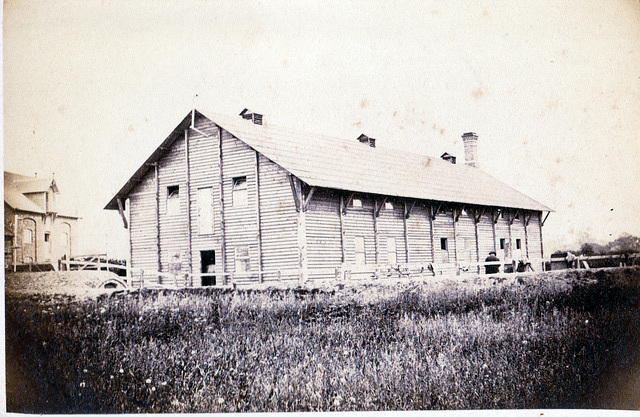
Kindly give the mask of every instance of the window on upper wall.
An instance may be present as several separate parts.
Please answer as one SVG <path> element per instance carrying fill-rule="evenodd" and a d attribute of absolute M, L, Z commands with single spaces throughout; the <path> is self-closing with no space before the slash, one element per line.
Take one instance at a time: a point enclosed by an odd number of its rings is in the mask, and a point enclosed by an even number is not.
<path fill-rule="evenodd" d="M 441 238 L 440 241 L 441 250 L 448 250 L 448 243 L 447 238 Z"/>
<path fill-rule="evenodd" d="M 198 216 L 198 234 L 214 234 L 214 216 L 213 193 L 213 187 L 198 188 L 197 204 Z"/>
<path fill-rule="evenodd" d="M 248 206 L 248 192 L 247 177 L 245 176 L 233 178 L 232 183 L 232 206 L 236 207 Z"/>
<path fill-rule="evenodd" d="M 179 214 L 180 210 L 180 204 L 179 185 L 174 185 L 176 186 L 171 186 L 167 187 L 167 197 L 166 202 L 167 206 L 166 213 L 168 215 L 175 215 Z"/>
<path fill-rule="evenodd" d="M 521 239 L 516 239 L 516 249 L 519 249 L 517 250 L 521 249 Z"/>
<path fill-rule="evenodd" d="M 501 250 L 505 249 L 505 244 L 506 242 L 504 238 L 500 238 L 500 248 Z"/>
<path fill-rule="evenodd" d="M 23 234 L 23 244 L 33 244 L 33 231 L 30 229 L 24 229 Z"/>
<path fill-rule="evenodd" d="M 363 207 L 363 203 L 361 199 L 357 198 L 353 198 L 352 201 L 352 207 L 356 208 L 360 208 Z"/>
<path fill-rule="evenodd" d="M 248 246 L 239 246 L 235 248 L 235 272 L 246 272 L 250 270 L 250 254 Z"/>
<path fill-rule="evenodd" d="M 365 241 L 363 236 L 354 236 L 355 261 L 356 265 L 364 265 L 366 262 L 365 245 Z"/>

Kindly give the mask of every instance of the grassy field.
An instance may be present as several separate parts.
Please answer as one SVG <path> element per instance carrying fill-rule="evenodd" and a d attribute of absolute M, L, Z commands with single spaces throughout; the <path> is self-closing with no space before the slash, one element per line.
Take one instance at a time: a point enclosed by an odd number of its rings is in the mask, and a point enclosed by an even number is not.
<path fill-rule="evenodd" d="M 315 289 L 220 290 L 216 289 L 132 292 L 81 300 L 68 296 L 6 293 L 7 411 L 40 413 L 276 411 L 316 411 L 521 408 L 640 408 L 640 267 L 591 271 L 573 271 L 484 280 L 446 281 L 415 281 Z"/>

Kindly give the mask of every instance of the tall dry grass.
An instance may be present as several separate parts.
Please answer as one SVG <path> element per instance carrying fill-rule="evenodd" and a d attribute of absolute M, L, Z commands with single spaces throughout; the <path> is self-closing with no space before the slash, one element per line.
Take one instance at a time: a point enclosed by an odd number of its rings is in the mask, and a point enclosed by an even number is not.
<path fill-rule="evenodd" d="M 332 290 L 307 290 L 303 289 L 142 291 L 86 301 L 42 296 L 8 296 L 6 300 L 7 324 L 8 410 L 22 412 L 202 412 L 231 411 L 297 411 L 600 407 L 608 401 L 616 401 L 615 394 L 603 387 L 616 373 L 624 371 L 640 350 L 640 268 L 591 272 L 573 272 L 564 276 L 542 274 L 493 284 L 413 282 L 384 288 L 370 285 Z"/>

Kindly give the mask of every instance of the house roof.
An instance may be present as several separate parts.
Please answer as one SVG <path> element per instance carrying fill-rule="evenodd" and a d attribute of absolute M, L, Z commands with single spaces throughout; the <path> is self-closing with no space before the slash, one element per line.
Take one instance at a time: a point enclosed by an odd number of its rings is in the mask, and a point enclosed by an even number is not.
<path fill-rule="evenodd" d="M 4 200 L 8 205 L 14 209 L 35 213 L 45 214 L 45 210 L 37 204 L 24 195 L 26 194 L 35 193 L 43 193 L 48 191 L 50 187 L 57 193 L 58 189 L 54 179 L 50 178 L 40 179 L 4 171 Z M 67 206 L 64 201 L 57 199 L 56 204 L 58 216 L 77 218 L 77 214 L 73 208 Z"/>
<path fill-rule="evenodd" d="M 347 191 L 399 197 L 488 206 L 524 209 L 538 211 L 552 211 L 551 209 L 503 183 L 478 168 L 465 165 L 455 165 L 441 159 L 392 149 L 366 146 L 354 139 L 346 140 L 266 124 L 258 125 L 239 116 L 232 117 L 204 111 L 198 112 L 309 185 Z M 117 198 L 125 198 L 136 183 L 150 169 L 147 164 L 155 162 L 176 138 L 175 132 L 188 126 L 189 114 L 107 205 L 105 209 L 117 209 Z"/>
<path fill-rule="evenodd" d="M 14 185 L 5 181 L 4 184 L 4 200 L 8 205 L 14 209 L 19 210 L 36 213 L 45 214 L 44 210 L 35 203 L 28 198 Z"/>
<path fill-rule="evenodd" d="M 42 178 L 40 179 L 19 174 L 11 173 L 5 171 L 5 181 L 9 181 L 15 185 L 23 194 L 44 192 L 48 191 L 51 186 L 54 192 L 58 192 L 57 186 L 53 178 Z"/>

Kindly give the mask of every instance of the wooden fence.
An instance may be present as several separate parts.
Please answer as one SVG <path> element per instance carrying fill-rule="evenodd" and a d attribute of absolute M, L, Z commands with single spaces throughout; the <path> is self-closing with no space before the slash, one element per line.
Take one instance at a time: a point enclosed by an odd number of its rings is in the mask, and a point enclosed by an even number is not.
<path fill-rule="evenodd" d="M 203 282 L 208 281 L 213 285 L 226 287 L 246 284 L 287 282 L 294 283 L 302 282 L 299 269 L 248 271 L 249 272 L 173 273 L 129 267 L 109 262 L 105 257 L 93 254 L 91 259 L 79 260 L 60 260 L 61 268 L 80 270 L 97 270 L 126 271 L 128 287 L 132 289 L 145 288 L 179 288 L 208 286 Z M 355 265 L 345 264 L 337 268 L 309 269 L 309 275 L 312 281 L 316 277 L 332 278 L 339 281 L 370 279 L 441 276 L 454 276 L 470 274 L 486 274 L 486 266 L 497 266 L 500 273 L 544 271 L 551 261 L 562 261 L 566 258 L 553 258 L 549 259 L 533 259 L 524 264 L 518 261 L 508 260 L 489 262 L 443 263 L 415 263 L 391 265 Z M 625 262 L 630 265 L 640 264 L 640 254 L 636 253 L 626 257 L 618 255 L 578 256 L 571 267 L 580 268 L 590 268 L 590 264 L 597 260 L 620 258 L 621 266 Z"/>

